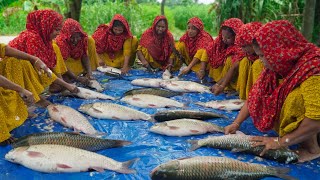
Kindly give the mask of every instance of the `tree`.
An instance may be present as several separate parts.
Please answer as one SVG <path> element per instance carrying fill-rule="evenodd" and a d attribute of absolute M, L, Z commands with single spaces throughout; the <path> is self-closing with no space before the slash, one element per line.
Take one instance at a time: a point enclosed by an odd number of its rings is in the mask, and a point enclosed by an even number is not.
<path fill-rule="evenodd" d="M 304 11 L 303 15 L 303 19 L 302 32 L 306 39 L 310 41 L 312 39 L 313 27 L 314 29 L 315 12 L 316 0 L 306 0 L 305 3 Z"/>
<path fill-rule="evenodd" d="M 66 18 L 71 18 L 79 22 L 81 10 L 82 0 L 65 0 L 65 4 L 67 5 L 67 10 L 66 15 L 65 13 Z"/>
<path fill-rule="evenodd" d="M 165 1 L 167 0 L 162 0 L 161 3 L 161 15 L 165 15 L 164 11 Z"/>

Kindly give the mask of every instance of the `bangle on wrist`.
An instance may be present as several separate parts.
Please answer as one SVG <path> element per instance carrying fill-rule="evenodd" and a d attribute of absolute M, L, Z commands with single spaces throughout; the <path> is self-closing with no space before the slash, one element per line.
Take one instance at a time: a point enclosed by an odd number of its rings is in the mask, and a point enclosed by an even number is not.
<path fill-rule="evenodd" d="M 39 60 L 38 58 L 34 63 L 35 66 L 36 64 Z"/>
<path fill-rule="evenodd" d="M 236 124 L 239 128 L 240 126 L 240 124 L 236 122 L 232 122 L 232 124 Z"/>
<path fill-rule="evenodd" d="M 275 143 L 276 141 L 279 146 L 280 148 L 281 146 L 280 141 L 280 137 L 278 137 L 274 139 Z"/>
<path fill-rule="evenodd" d="M 222 85 L 218 83 L 215 84 L 218 85 L 220 87 L 222 87 Z"/>

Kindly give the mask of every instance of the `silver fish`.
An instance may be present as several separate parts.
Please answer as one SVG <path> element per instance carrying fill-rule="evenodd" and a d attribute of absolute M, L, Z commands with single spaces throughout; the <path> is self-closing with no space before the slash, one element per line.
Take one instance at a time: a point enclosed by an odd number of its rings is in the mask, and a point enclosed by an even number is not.
<path fill-rule="evenodd" d="M 171 97 L 175 96 L 182 95 L 182 93 L 172 91 L 160 88 L 140 88 L 138 89 L 133 89 L 128 91 L 124 93 L 124 96 L 139 94 L 148 94 L 160 96 L 165 97 Z"/>
<path fill-rule="evenodd" d="M 238 180 L 252 180 L 261 179 L 265 177 L 277 177 L 289 180 L 295 179 L 287 174 L 290 169 L 277 167 L 268 166 L 252 163 L 243 162 L 229 158 L 222 157 L 204 156 L 196 156 L 196 157 L 176 159 L 160 165 L 153 169 L 150 175 L 152 180 L 182 180 L 186 179 L 191 180 L 208 180 L 206 179 L 223 180 L 229 179 Z"/>
<path fill-rule="evenodd" d="M 97 70 L 101 72 L 105 72 L 103 73 L 109 72 L 114 73 L 121 74 L 121 70 L 113 67 L 107 66 L 100 66 L 96 68 L 98 69 Z"/>
<path fill-rule="evenodd" d="M 124 106 L 112 103 L 108 103 L 96 102 L 97 103 L 88 104 L 84 104 L 80 106 L 79 111 L 80 111 L 98 119 L 106 119 L 125 120 L 142 120 L 153 121 L 150 115 L 140 111 Z"/>
<path fill-rule="evenodd" d="M 90 80 L 90 82 L 88 86 L 92 88 L 97 90 L 98 92 L 102 92 L 104 89 L 101 85 L 97 80 Z"/>
<path fill-rule="evenodd" d="M 131 84 L 136 86 L 151 87 L 160 87 L 160 82 L 165 81 L 161 79 L 151 78 L 143 78 L 141 79 L 136 79 L 131 81 Z"/>
<path fill-rule="evenodd" d="M 224 115 L 211 112 L 200 111 L 188 110 L 166 110 L 164 111 L 159 111 L 153 115 L 152 116 L 157 122 L 161 122 L 171 120 L 182 118 L 188 118 L 193 119 L 206 120 L 214 118 L 224 118 L 228 119 L 228 117 Z"/>
<path fill-rule="evenodd" d="M 204 102 L 200 102 L 194 103 L 205 107 L 207 107 L 215 109 L 230 111 L 236 110 L 240 110 L 244 104 L 245 101 L 244 100 L 236 99 L 232 99 L 228 100 L 221 100 L 211 101 L 203 103 Z"/>
<path fill-rule="evenodd" d="M 205 146 L 222 149 L 232 150 L 234 152 L 244 152 L 253 154 L 259 156 L 263 149 L 264 148 L 260 146 L 258 147 L 251 147 L 250 137 L 252 137 L 252 136 L 241 134 L 228 134 L 230 135 L 216 136 L 212 136 L 204 139 L 196 140 L 189 140 L 189 141 L 192 145 L 190 149 L 190 150 L 194 150 L 199 148 Z M 298 161 L 298 155 L 292 151 L 288 150 L 290 149 L 283 148 L 283 149 L 272 150 L 268 150 L 263 156 L 263 158 L 265 158 L 278 161 L 278 162 L 287 163 L 293 163 Z"/>
<path fill-rule="evenodd" d="M 177 92 L 194 92 L 205 93 L 203 92 L 211 93 L 210 88 L 201 84 L 195 82 L 189 81 L 172 80 L 168 80 L 166 81 L 162 81 L 160 84 L 160 86 L 166 89 L 168 89 Z"/>
<path fill-rule="evenodd" d="M 128 141 L 108 139 L 96 138 L 91 136 L 83 135 L 78 133 L 64 132 L 47 132 L 45 133 L 37 133 L 28 135 L 15 140 L 12 146 L 15 148 L 23 146 L 28 146 L 40 144 L 53 144 L 70 146 L 91 151 L 97 151 L 109 148 L 120 147 L 131 144 L 132 143 Z"/>
<path fill-rule="evenodd" d="M 184 136 L 197 135 L 204 134 L 210 132 L 224 132 L 223 128 L 209 122 L 202 121 L 193 119 L 175 119 L 177 120 L 173 120 L 155 124 L 150 129 L 150 131 L 156 133 L 165 135 L 170 136 L 180 136 L 178 137 Z"/>
<path fill-rule="evenodd" d="M 100 93 L 84 88 L 78 87 L 80 91 L 77 93 L 73 95 L 75 95 L 81 98 L 86 99 L 97 99 L 110 100 L 114 100 L 117 98 Z"/>
<path fill-rule="evenodd" d="M 19 147 L 14 149 L 10 151 L 5 155 L 5 159 L 11 162 L 19 164 L 36 171 L 44 172 L 48 173 L 69 172 L 84 172 L 93 169 L 97 171 L 102 172 L 106 169 L 118 172 L 127 174 L 131 173 L 135 173 L 135 170 L 128 168 L 138 159 L 134 159 L 126 162 L 119 162 L 105 156 L 92 152 L 68 146 L 60 145 L 56 145 L 42 144 L 38 145 Z"/>
<path fill-rule="evenodd" d="M 172 99 L 167 98 L 159 96 L 147 94 L 137 94 L 130 96 L 126 96 L 121 99 L 121 101 L 123 101 L 134 106 L 146 108 L 152 108 L 171 107 L 185 107 L 185 105 L 184 104 L 179 102 Z"/>

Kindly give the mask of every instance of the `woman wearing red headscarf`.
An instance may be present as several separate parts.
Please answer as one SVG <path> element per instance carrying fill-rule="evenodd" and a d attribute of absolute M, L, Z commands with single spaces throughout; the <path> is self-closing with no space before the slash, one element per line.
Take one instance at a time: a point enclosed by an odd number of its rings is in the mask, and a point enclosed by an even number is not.
<path fill-rule="evenodd" d="M 118 68 L 122 68 L 121 70 L 125 75 L 129 71 L 130 67 L 134 63 L 136 51 L 138 44 L 137 38 L 132 36 L 127 20 L 121 14 L 116 14 L 111 21 L 110 24 L 103 24 L 98 27 L 92 36 L 95 41 L 96 45 L 96 49 L 100 60 L 100 64 Z"/>
<path fill-rule="evenodd" d="M 9 43 L 9 46 L 37 57 L 41 59 L 47 67 L 54 71 L 55 67 L 58 66 L 55 52 L 52 45 L 52 41 L 58 34 L 62 27 L 62 23 L 63 19 L 62 15 L 52 10 L 38 10 L 32 12 L 28 14 L 27 18 L 26 27 L 27 29 L 19 34 L 18 36 Z M 79 90 L 75 85 L 67 83 L 60 78 L 57 78 L 54 74 L 53 79 L 47 80 L 42 79 L 41 84 L 45 87 L 51 84 L 56 86 L 65 88 L 73 92 L 78 92 Z M 41 93 L 43 89 L 31 90 L 27 88 L 29 90 L 34 93 L 35 96 Z M 30 82 L 31 84 L 34 82 Z"/>
<path fill-rule="evenodd" d="M 317 134 L 320 130 L 320 101 L 319 97 L 320 87 L 320 49 L 313 44 L 308 42 L 302 35 L 289 21 L 283 20 L 279 20 L 265 24 L 255 35 L 255 39 L 253 42 L 255 52 L 263 62 L 265 67 L 259 78 L 250 91 L 248 100 L 233 123 L 225 128 L 225 133 L 233 133 L 238 129 L 240 124 L 251 114 L 254 125 L 261 131 L 265 132 L 273 129 L 278 132 L 279 137 L 256 137 L 251 139 L 255 146 L 263 145 L 265 148 L 262 154 L 269 149 L 278 149 L 296 144 L 300 144 L 298 151 L 300 162 L 308 161 L 320 157 L 320 148 L 317 139 Z M 279 83 L 279 79 L 284 79 L 280 82 Z"/>
<path fill-rule="evenodd" d="M 58 46 L 60 50 L 62 58 L 64 60 L 68 70 L 63 76 L 63 77 L 68 83 L 73 79 L 85 84 L 89 83 L 89 79 L 93 79 L 91 69 L 95 70 L 98 64 L 97 58 L 96 54 L 95 43 L 92 37 L 88 37 L 88 36 L 82 29 L 80 23 L 75 20 L 70 18 L 66 19 L 62 28 L 59 35 L 56 37 L 55 42 Z M 83 73 L 87 76 L 84 77 L 78 76 Z"/>
<path fill-rule="evenodd" d="M 246 55 L 246 57 L 242 59 L 239 63 L 239 71 L 236 90 L 239 94 L 239 98 L 244 100 L 248 98 L 249 91 L 251 88 L 253 84 L 258 78 L 263 69 L 263 65 L 262 61 L 259 60 L 259 57 L 255 52 L 252 45 L 252 40 L 253 42 L 255 32 L 259 30 L 262 26 L 262 23 L 258 22 L 252 22 L 242 25 L 242 26 L 239 30 L 236 36 L 236 44 L 241 47 L 243 51 Z"/>
<path fill-rule="evenodd" d="M 216 84 L 212 86 L 212 90 L 215 95 L 219 94 L 227 87 L 231 89 L 236 89 L 237 83 L 237 74 L 239 63 L 239 61 L 243 59 L 245 55 L 242 51 L 240 47 L 235 44 L 235 39 L 239 29 L 243 24 L 241 20 L 237 18 L 230 18 L 222 23 L 218 36 L 214 43 L 213 47 L 212 54 L 210 61 L 210 69 L 209 76 L 212 77 Z"/>
<path fill-rule="evenodd" d="M 188 20 L 187 26 L 187 30 L 185 34 L 181 37 L 179 41 L 176 45 L 177 49 L 184 59 L 184 63 L 188 66 L 180 72 L 180 76 L 186 74 L 191 70 L 197 73 L 198 79 L 203 79 L 207 68 L 208 55 L 210 45 L 213 43 L 213 39 L 210 34 L 205 31 L 203 23 L 198 17 L 194 17 Z M 180 57 L 176 57 L 177 60 Z"/>
<path fill-rule="evenodd" d="M 168 29 L 168 22 L 165 16 L 157 16 L 154 20 L 153 25 L 142 34 L 139 45 L 137 50 L 137 54 L 144 67 L 150 68 L 160 68 L 163 70 L 168 69 L 169 71 L 173 70 L 177 70 L 179 67 L 179 65 L 177 62 L 175 66 L 173 66 L 173 60 L 172 49 L 174 45 L 174 41 L 173 37 L 171 33 Z"/>

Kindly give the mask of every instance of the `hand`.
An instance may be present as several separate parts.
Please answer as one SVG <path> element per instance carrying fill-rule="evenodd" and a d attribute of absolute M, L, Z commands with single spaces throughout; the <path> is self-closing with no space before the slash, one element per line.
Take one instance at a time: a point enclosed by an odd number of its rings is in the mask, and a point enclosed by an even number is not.
<path fill-rule="evenodd" d="M 19 94 L 21 97 L 26 103 L 27 104 L 33 104 L 34 102 L 34 98 L 33 94 L 29 91 L 25 89 L 21 89 L 23 90 L 19 91 Z"/>
<path fill-rule="evenodd" d="M 86 86 L 90 84 L 90 79 L 89 79 L 86 77 L 77 77 L 77 81 L 78 81 L 84 85 Z"/>
<path fill-rule="evenodd" d="M 252 144 L 252 147 L 263 146 L 265 146 L 261 153 L 260 152 L 260 156 L 263 156 L 268 150 L 273 149 L 278 149 L 282 147 L 279 141 L 278 137 L 269 137 L 257 136 L 253 136 L 255 137 L 251 137 L 250 140 Z"/>
<path fill-rule="evenodd" d="M 130 69 L 130 67 L 128 66 L 123 66 L 121 70 L 121 74 L 123 75 L 127 74 Z"/>
<path fill-rule="evenodd" d="M 205 71 L 203 70 L 199 70 L 199 72 L 197 72 L 197 75 L 200 80 L 204 79 L 205 73 Z"/>
<path fill-rule="evenodd" d="M 179 76 L 185 75 L 186 74 L 190 72 L 188 71 L 192 70 L 188 67 L 187 67 L 183 69 L 182 69 L 179 74 Z"/>
<path fill-rule="evenodd" d="M 36 58 L 34 65 L 34 66 L 38 72 L 40 76 L 42 73 L 46 73 L 48 76 L 49 77 L 53 76 L 52 75 L 52 71 L 47 67 L 45 63 L 44 63 L 38 58 Z"/>
<path fill-rule="evenodd" d="M 216 84 L 212 86 L 211 91 L 216 95 L 220 95 L 218 94 L 222 93 L 225 88 L 225 87 L 217 83 Z"/>
<path fill-rule="evenodd" d="M 88 73 L 84 76 L 90 80 L 95 80 L 95 77 L 91 74 Z"/>
<path fill-rule="evenodd" d="M 233 123 L 229 125 L 224 128 L 224 132 L 226 135 L 229 134 L 235 134 L 238 129 L 239 131 L 239 125 L 234 123 Z"/>
<path fill-rule="evenodd" d="M 67 90 L 68 90 L 72 93 L 76 93 L 75 94 L 81 91 L 79 89 L 76 85 L 70 84 L 68 84 L 67 88 L 66 86 Z"/>

